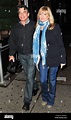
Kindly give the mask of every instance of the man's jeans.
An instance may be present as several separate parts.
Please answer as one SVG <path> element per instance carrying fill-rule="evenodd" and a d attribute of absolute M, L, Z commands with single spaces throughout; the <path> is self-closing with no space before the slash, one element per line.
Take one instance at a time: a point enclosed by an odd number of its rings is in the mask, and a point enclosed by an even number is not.
<path fill-rule="evenodd" d="M 35 66 L 33 60 L 33 58 L 31 54 L 27 55 L 24 55 L 20 54 L 19 53 L 18 58 L 20 61 L 23 67 L 26 77 L 26 83 L 24 93 L 24 102 L 26 102 L 30 103 L 32 99 L 32 93 L 34 85 L 33 85 L 35 81 L 35 87 L 37 83 L 36 82 L 34 79 L 35 77 Z"/>
<path fill-rule="evenodd" d="M 59 67 L 47 67 L 45 66 L 43 67 L 40 62 L 40 74 L 41 88 L 42 100 L 47 102 L 49 106 L 50 105 L 53 105 L 54 104 L 56 89 L 56 76 L 58 68 Z"/>

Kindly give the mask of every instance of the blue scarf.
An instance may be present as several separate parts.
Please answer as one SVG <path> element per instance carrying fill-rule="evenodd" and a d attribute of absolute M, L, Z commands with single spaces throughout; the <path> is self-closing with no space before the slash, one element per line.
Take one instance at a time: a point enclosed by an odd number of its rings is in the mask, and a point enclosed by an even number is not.
<path fill-rule="evenodd" d="M 34 62 L 35 64 L 39 63 L 39 61 L 40 55 L 41 53 L 42 61 L 42 65 L 45 65 L 46 63 L 46 55 L 47 51 L 46 38 L 45 34 L 46 32 L 47 27 L 48 29 L 49 23 L 48 21 L 44 22 L 38 21 L 38 25 L 35 30 L 33 37 L 33 56 Z M 40 31 L 40 27 L 41 27 L 44 26 L 43 31 L 42 29 L 41 43 L 40 54 L 39 53 L 39 41 Z"/>

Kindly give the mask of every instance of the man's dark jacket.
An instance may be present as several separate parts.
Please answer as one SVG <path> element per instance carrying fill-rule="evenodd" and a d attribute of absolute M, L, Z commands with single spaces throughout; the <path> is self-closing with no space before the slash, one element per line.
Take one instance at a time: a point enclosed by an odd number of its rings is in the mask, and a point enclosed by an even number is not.
<path fill-rule="evenodd" d="M 9 55 L 13 55 L 17 52 L 16 51 L 21 54 L 28 55 L 26 54 L 31 54 L 32 52 L 32 47 L 33 39 L 33 35 L 35 27 L 35 22 L 34 21 L 30 21 L 29 23 L 24 26 L 19 22 L 15 24 L 17 25 L 14 25 L 11 31 L 10 37 L 9 38 L 9 42 L 8 40 L 10 50 L 9 51 Z"/>

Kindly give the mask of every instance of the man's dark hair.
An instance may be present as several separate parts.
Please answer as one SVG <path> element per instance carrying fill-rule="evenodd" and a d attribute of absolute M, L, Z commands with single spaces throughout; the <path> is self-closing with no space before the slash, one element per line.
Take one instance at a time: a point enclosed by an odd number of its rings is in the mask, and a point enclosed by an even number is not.
<path fill-rule="evenodd" d="M 17 6 L 18 11 L 20 8 L 24 8 L 25 11 L 26 9 L 29 13 L 29 10 L 27 6 L 22 4 L 20 5 Z"/>

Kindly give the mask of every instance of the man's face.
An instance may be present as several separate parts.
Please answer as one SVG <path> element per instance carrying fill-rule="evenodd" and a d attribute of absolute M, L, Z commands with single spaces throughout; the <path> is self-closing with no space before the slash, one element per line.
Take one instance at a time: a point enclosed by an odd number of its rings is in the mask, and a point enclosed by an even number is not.
<path fill-rule="evenodd" d="M 29 15 L 28 11 L 26 9 L 22 8 L 20 8 L 18 12 L 19 17 L 20 21 L 26 21 L 28 19 Z"/>

